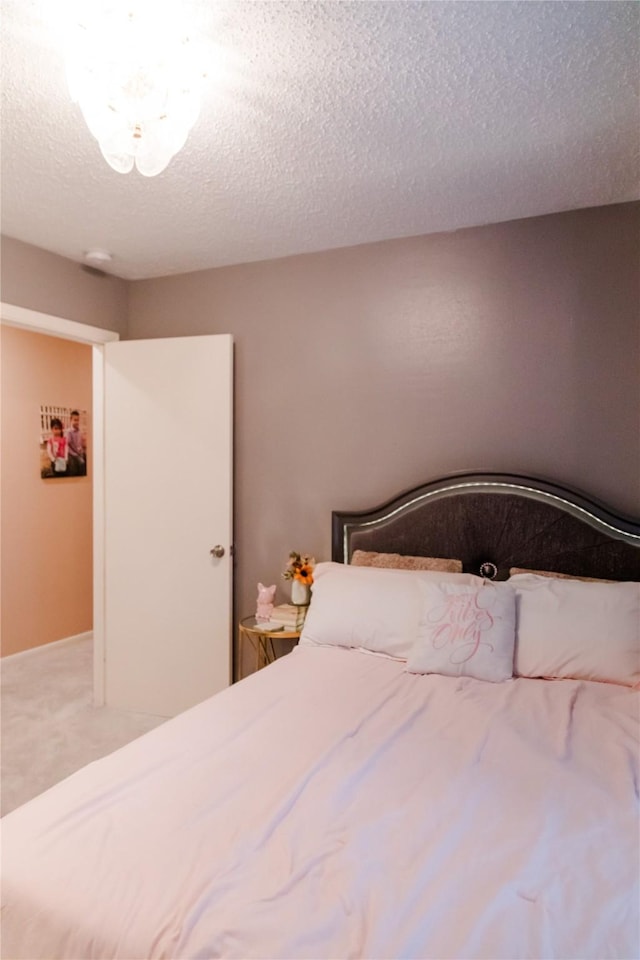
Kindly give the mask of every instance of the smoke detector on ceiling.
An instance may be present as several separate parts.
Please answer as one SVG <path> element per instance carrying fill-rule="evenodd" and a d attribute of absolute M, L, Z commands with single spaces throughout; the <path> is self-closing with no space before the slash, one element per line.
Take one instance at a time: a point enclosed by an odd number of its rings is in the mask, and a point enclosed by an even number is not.
<path fill-rule="evenodd" d="M 80 263 L 80 269 L 89 274 L 96 277 L 108 277 L 111 275 L 104 269 L 109 266 L 113 258 L 112 254 L 103 250 L 91 250 L 85 252 L 83 256 L 83 262 Z"/>
<path fill-rule="evenodd" d="M 91 266 L 98 268 L 103 268 L 109 264 L 113 260 L 113 256 L 109 252 L 101 250 L 90 250 L 85 253 L 84 258 L 85 262 Z"/>

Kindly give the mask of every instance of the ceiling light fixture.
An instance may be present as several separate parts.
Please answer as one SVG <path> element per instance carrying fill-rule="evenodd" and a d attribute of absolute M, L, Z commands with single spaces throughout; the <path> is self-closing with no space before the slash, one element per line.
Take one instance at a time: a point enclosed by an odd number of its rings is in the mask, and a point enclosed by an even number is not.
<path fill-rule="evenodd" d="M 147 0 L 117 0 L 101 3 L 89 3 L 84 0 L 73 23 L 67 58 L 67 78 L 72 99 L 79 104 L 89 129 L 98 142 L 105 160 L 116 172 L 129 173 L 135 166 L 142 175 L 150 177 L 161 173 L 184 144 L 199 114 L 204 73 L 197 45 L 177 18 L 174 4 Z"/>

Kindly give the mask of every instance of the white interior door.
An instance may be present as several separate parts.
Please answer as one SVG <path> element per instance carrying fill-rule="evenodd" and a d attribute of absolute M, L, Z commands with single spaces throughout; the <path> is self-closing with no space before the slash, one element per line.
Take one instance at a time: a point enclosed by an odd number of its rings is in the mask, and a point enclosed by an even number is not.
<path fill-rule="evenodd" d="M 230 335 L 115 342 L 105 345 L 104 388 L 105 513 L 104 614 L 104 679 L 106 705 L 163 716 L 173 716 L 227 686 L 231 680 L 232 520 L 232 383 L 233 343 Z M 219 558 L 210 553 L 218 545 L 225 551 Z"/>

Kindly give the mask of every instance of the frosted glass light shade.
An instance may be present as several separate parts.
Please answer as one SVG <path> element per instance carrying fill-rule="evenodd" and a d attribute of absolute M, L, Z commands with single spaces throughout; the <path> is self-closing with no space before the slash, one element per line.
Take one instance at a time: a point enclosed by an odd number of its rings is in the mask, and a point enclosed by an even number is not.
<path fill-rule="evenodd" d="M 126 174 L 135 166 L 144 176 L 153 176 L 163 171 L 174 155 L 182 148 L 199 113 L 204 73 L 203 64 L 194 43 L 170 14 L 170 4 L 119 1 L 99 4 L 84 3 L 74 28 L 67 58 L 67 76 L 71 98 L 79 104 L 89 129 L 98 142 L 104 158 L 114 170 Z"/>

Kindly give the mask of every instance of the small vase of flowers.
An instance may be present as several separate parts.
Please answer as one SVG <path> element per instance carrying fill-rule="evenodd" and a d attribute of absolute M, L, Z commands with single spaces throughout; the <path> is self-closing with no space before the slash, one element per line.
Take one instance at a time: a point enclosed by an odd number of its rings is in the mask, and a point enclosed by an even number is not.
<path fill-rule="evenodd" d="M 293 550 L 289 555 L 288 565 L 282 575 L 283 579 L 291 581 L 291 602 L 295 605 L 308 605 L 310 601 L 310 589 L 313 582 L 313 571 L 315 564 L 314 558 L 307 555 L 303 555 Z"/>

